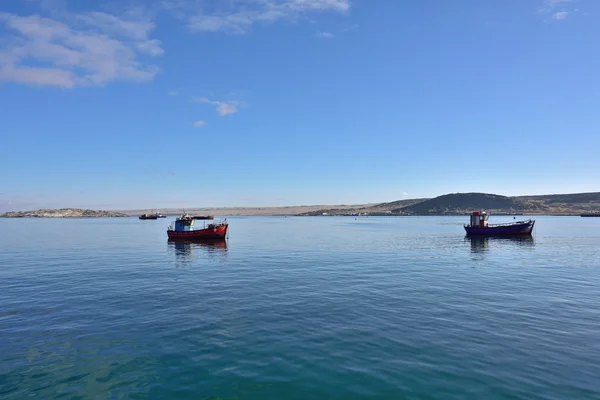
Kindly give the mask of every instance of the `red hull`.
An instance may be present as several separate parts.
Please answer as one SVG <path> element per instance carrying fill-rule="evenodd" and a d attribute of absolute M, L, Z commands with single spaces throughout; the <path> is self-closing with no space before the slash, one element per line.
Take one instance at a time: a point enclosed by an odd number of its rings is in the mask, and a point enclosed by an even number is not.
<path fill-rule="evenodd" d="M 180 231 L 168 230 L 167 232 L 169 240 L 170 239 L 201 240 L 210 240 L 225 239 L 228 227 L 227 223 L 226 225 L 221 225 L 211 228 L 200 229 L 189 231 Z"/>

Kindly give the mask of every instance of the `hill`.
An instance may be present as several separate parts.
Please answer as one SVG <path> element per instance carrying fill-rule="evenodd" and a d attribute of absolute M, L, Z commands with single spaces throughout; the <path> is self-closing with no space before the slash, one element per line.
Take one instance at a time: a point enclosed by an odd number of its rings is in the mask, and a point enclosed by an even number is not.
<path fill-rule="evenodd" d="M 562 194 L 543 195 L 521 196 L 515 197 L 523 200 L 541 201 L 549 204 L 554 203 L 572 204 L 593 203 L 600 203 L 600 192 L 594 192 L 590 193 Z"/>
<path fill-rule="evenodd" d="M 545 207 L 553 213 L 568 213 L 566 214 L 574 213 L 579 214 L 583 213 L 596 212 L 600 211 L 600 192 L 594 192 L 592 193 L 560 194 L 531 196 L 520 196 L 516 198 L 527 202 L 530 204 L 537 204 L 543 207 Z"/>
<path fill-rule="evenodd" d="M 378 212 L 384 212 L 389 210 L 400 209 L 420 203 L 430 199 L 424 198 L 420 198 L 418 199 L 411 199 L 399 200 L 391 202 L 383 203 L 372 206 L 368 206 L 360 208 L 359 211 L 364 212 L 371 212 L 369 213 Z"/>
<path fill-rule="evenodd" d="M 479 193 L 460 193 L 448 194 L 429 199 L 420 199 L 402 200 L 352 209 L 320 209 L 301 215 L 355 215 L 359 214 L 374 215 L 464 215 L 476 210 L 484 210 L 493 214 L 568 215 L 576 215 L 600 211 L 600 192 L 588 193 L 520 196 L 509 197 L 495 194 Z"/>
<path fill-rule="evenodd" d="M 420 214 L 465 214 L 475 210 L 486 210 L 490 212 L 511 212 L 509 213 L 521 212 L 533 208 L 537 211 L 541 209 L 540 204 L 531 205 L 522 200 L 500 195 L 480 193 L 456 193 L 444 195 L 415 204 L 397 209 L 391 209 L 392 213 L 405 212 L 403 213 Z"/>

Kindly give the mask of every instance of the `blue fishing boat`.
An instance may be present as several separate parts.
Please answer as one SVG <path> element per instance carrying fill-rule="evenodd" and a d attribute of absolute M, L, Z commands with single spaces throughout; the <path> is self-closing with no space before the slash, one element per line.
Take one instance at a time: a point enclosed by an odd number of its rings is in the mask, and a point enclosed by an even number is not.
<path fill-rule="evenodd" d="M 467 236 L 501 236 L 524 235 L 531 235 L 536 220 L 528 220 L 502 224 L 488 224 L 489 215 L 485 212 L 476 211 L 472 213 L 470 217 L 470 224 L 464 226 Z"/>

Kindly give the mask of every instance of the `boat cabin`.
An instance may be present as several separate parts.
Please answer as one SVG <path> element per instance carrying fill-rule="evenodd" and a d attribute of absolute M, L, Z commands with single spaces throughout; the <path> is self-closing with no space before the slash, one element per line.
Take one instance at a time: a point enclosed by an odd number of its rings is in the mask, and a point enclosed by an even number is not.
<path fill-rule="evenodd" d="M 484 228 L 488 227 L 488 221 L 489 215 L 485 212 L 480 211 L 476 211 L 471 214 L 470 221 L 470 226 L 473 227 L 479 227 Z"/>
<path fill-rule="evenodd" d="M 177 231 L 191 231 L 195 229 L 193 229 L 194 223 L 194 219 L 189 216 L 190 215 L 185 214 L 181 217 L 176 219 L 175 224 L 174 230 Z"/>

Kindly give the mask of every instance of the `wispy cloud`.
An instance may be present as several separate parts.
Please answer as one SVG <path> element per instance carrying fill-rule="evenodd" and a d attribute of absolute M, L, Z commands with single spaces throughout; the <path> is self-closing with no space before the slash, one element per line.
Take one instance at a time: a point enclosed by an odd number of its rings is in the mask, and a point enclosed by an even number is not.
<path fill-rule="evenodd" d="M 194 123 L 194 126 L 200 128 L 198 127 L 203 127 L 205 125 L 205 121 L 199 120 Z"/>
<path fill-rule="evenodd" d="M 334 38 L 334 34 L 329 32 L 320 32 L 322 31 L 315 33 L 314 37 L 319 38 L 329 39 Z"/>
<path fill-rule="evenodd" d="M 61 18 L 48 18 L 37 15 L 23 16 L 0 11 L 0 24 L 11 34 L 5 35 L 0 44 L 0 80 L 37 85 L 49 85 L 67 88 L 83 85 L 102 85 L 115 80 L 132 81 L 143 81 L 151 79 L 159 72 L 158 67 L 148 64 L 144 57 L 154 57 L 164 53 L 159 41 L 148 36 L 154 28 L 154 23 L 140 15 L 128 15 L 118 16 L 102 12 L 72 13 L 61 13 Z"/>
<path fill-rule="evenodd" d="M 578 11 L 577 9 L 573 10 L 572 4 L 576 2 L 576 0 L 544 0 L 537 12 L 543 14 L 550 15 L 552 19 L 556 21 L 560 21 L 565 19 L 569 16 L 571 11 Z"/>
<path fill-rule="evenodd" d="M 330 39 L 341 36 L 347 33 L 357 29 L 359 28 L 359 24 L 354 24 L 348 27 L 337 31 L 338 32 L 322 31 L 317 31 L 314 35 L 315 38 L 328 39 Z"/>
<path fill-rule="evenodd" d="M 352 24 L 351 26 L 342 30 L 343 33 L 348 32 L 355 30 L 359 28 L 359 25 L 357 24 Z"/>
<path fill-rule="evenodd" d="M 192 0 L 166 0 L 162 3 L 175 15 L 187 20 L 188 27 L 193 31 L 203 31 L 214 32 L 221 31 L 233 34 L 243 34 L 248 32 L 255 23 L 271 23 L 281 20 L 296 20 L 303 16 L 312 13 L 332 12 L 339 13 L 347 13 L 350 9 L 350 0 L 243 0 L 220 2 L 218 8 L 208 8 L 205 3 Z"/>
<path fill-rule="evenodd" d="M 553 14 L 552 19 L 557 20 L 562 20 L 567 18 L 569 13 L 567 11 L 563 11 L 561 12 L 557 12 Z"/>
<path fill-rule="evenodd" d="M 212 104 L 217 106 L 217 111 L 220 116 L 225 116 L 231 114 L 238 113 L 238 107 L 241 103 L 238 101 L 227 101 L 211 100 L 205 97 L 198 97 L 193 99 L 194 101 L 202 103 Z"/>
<path fill-rule="evenodd" d="M 168 94 L 170 96 L 177 96 L 180 94 L 177 91 L 173 90 L 171 91 L 169 91 Z"/>

